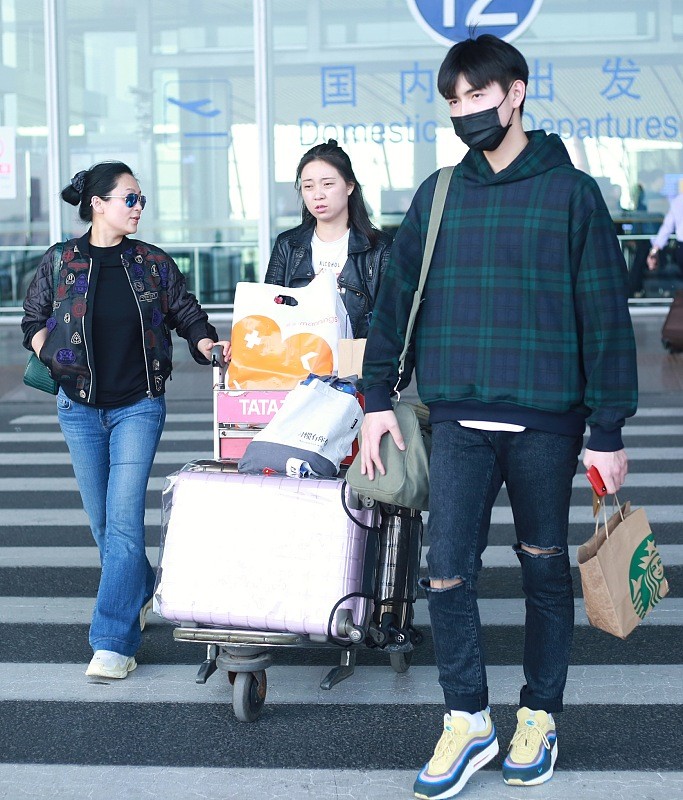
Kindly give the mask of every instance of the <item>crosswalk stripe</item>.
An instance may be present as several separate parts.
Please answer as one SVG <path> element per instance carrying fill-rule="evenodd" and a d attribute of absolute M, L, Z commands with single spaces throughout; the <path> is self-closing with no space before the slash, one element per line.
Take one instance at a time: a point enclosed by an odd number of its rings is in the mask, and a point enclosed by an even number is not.
<path fill-rule="evenodd" d="M 155 797 L 184 800 L 192 796 L 201 796 L 202 800 L 272 800 L 276 797 L 356 798 L 360 800 L 394 800 L 410 797 L 417 770 L 363 769 L 361 765 L 354 769 L 266 768 L 225 768 L 165 766 L 100 766 L 57 764 L 0 764 L 0 789 L 5 785 L 30 789 L 34 797 L 63 797 L 71 800 L 91 796 L 93 786 L 105 786 L 110 797 L 140 797 L 140 786 L 153 787 Z M 683 797 L 683 772 L 619 771 L 570 771 L 559 768 L 549 783 L 543 785 L 542 795 L 533 795 L 544 800 L 576 800 L 578 786 L 582 800 L 629 797 L 653 800 L 678 800 Z M 530 788 L 504 786 L 499 769 L 484 769 L 475 773 L 467 783 L 467 797 L 480 798 L 504 797 L 508 800 L 529 800 Z M 386 746 L 399 745 L 390 738 Z"/>
<path fill-rule="evenodd" d="M 680 416 L 683 416 L 683 406 L 677 406 L 673 407 L 646 407 L 638 409 L 637 413 L 633 419 L 650 418 L 668 418 Z M 627 425 L 630 423 L 627 420 Z"/>
<path fill-rule="evenodd" d="M 216 674 L 204 685 L 195 684 L 196 667 L 192 665 L 166 665 L 140 664 L 126 681 L 93 682 L 84 677 L 84 664 L 0 663 L 0 701 L 17 700 L 81 702 L 200 703 L 230 703 L 230 691 L 223 673 Z M 329 690 L 320 689 L 319 683 L 329 670 L 329 666 L 283 666 L 275 664 L 268 668 L 268 702 L 273 705 L 314 703 L 318 705 L 375 704 L 442 704 L 443 695 L 438 683 L 435 666 L 413 666 L 400 676 L 392 671 L 388 657 L 382 664 L 382 654 L 378 653 L 378 666 L 357 666 L 353 677 Z M 563 702 L 568 705 L 601 704 L 607 703 L 637 705 L 653 703 L 663 705 L 683 702 L 683 665 L 623 665 L 571 665 Z M 489 690 L 496 703 L 515 704 L 524 678 L 521 666 L 494 666 L 487 667 Z M 195 647 L 199 663 L 202 649 Z"/>
<path fill-rule="evenodd" d="M 87 525 L 87 516 L 81 508 L 54 508 L 46 509 L 26 508 L 5 510 L 0 518 L 0 528 L 23 525 L 40 527 L 49 526 L 57 528 Z M 683 508 L 675 505 L 655 505 L 646 509 L 650 524 L 683 522 Z M 591 528 L 594 524 L 592 509 L 587 506 L 571 507 L 569 517 L 570 524 L 585 524 Z M 511 508 L 501 506 L 492 508 L 491 520 L 493 525 L 513 524 L 513 519 Z M 160 515 L 160 508 L 155 509 L 147 509 L 145 515 L 145 524 L 151 526 L 159 523 Z"/>
<path fill-rule="evenodd" d="M 38 480 L 31 480 L 25 477 L 11 477 L 9 478 L 0 478 L 0 492 L 37 492 L 41 493 L 50 492 L 78 492 L 77 480 L 72 477 L 50 478 L 42 477 Z M 162 491 L 166 479 L 161 477 L 153 477 L 148 480 L 148 491 Z"/>
<path fill-rule="evenodd" d="M 94 544 L 88 547 L 0 547 L 0 568 L 15 567 L 13 568 L 30 567 L 75 568 L 100 567 L 99 552 Z M 147 556 L 153 566 L 157 564 L 159 548 L 155 547 L 146 547 Z"/>
<path fill-rule="evenodd" d="M 99 566 L 99 555 L 94 543 L 91 547 L 0 547 L 0 567 L 45 567 L 62 568 L 71 567 L 78 568 Z M 482 557 L 484 568 L 519 568 L 519 561 L 511 546 L 491 545 L 485 551 Z M 659 545 L 658 550 L 665 566 L 683 566 L 683 545 Z M 158 547 L 147 547 L 147 554 L 151 564 L 156 565 L 158 558 Z M 577 546 L 569 546 L 570 563 L 576 564 Z M 422 549 L 422 566 L 427 567 L 426 557 L 430 547 L 426 544 Z"/>
<path fill-rule="evenodd" d="M 22 597 L 0 596 L 0 624 L 11 624 L 30 623 L 55 625 L 88 624 L 90 620 L 95 598 L 65 597 Z M 523 598 L 507 599 L 478 599 L 482 625 L 524 626 L 525 607 Z M 642 625 L 683 625 L 683 598 L 667 597 L 642 621 Z M 426 599 L 419 598 L 414 607 L 414 624 L 421 627 L 429 627 L 429 617 Z M 584 626 L 588 624 L 582 599 L 575 598 L 576 625 Z M 148 625 L 172 625 L 172 623 L 150 614 Z"/>
<path fill-rule="evenodd" d="M 683 435 L 683 425 L 639 425 L 635 424 L 631 425 L 627 425 L 623 430 L 624 437 L 627 442 L 636 437 L 661 436 L 678 436 Z"/>
<path fill-rule="evenodd" d="M 683 417 L 683 407 L 673 407 L 643 408 L 638 410 L 637 414 L 626 422 L 625 430 L 631 431 L 633 427 L 633 422 L 645 418 L 659 418 L 668 419 Z M 166 423 L 177 424 L 213 424 L 213 413 L 179 413 L 169 412 L 166 416 Z M 48 415 L 24 415 L 11 419 L 9 423 L 11 426 L 58 424 L 56 413 Z"/>
<path fill-rule="evenodd" d="M 71 460 L 68 452 L 42 452 L 38 451 L 27 453 L 0 453 L 0 466 L 13 466 L 22 467 L 71 465 Z M 191 461 L 212 458 L 212 449 L 203 442 L 203 448 L 190 451 L 175 451 L 159 449 L 155 457 L 155 465 L 174 465 L 177 469 Z M 27 476 L 27 481 L 33 479 Z"/>
<path fill-rule="evenodd" d="M 0 433 L 0 443 L 8 444 L 13 443 L 49 443 L 64 442 L 63 435 L 58 431 L 22 431 L 18 432 Z M 636 426 L 626 429 L 625 435 L 627 451 L 631 456 L 631 450 L 628 446 L 628 441 L 636 436 L 643 439 L 653 436 L 683 436 L 683 426 L 665 425 L 663 426 Z M 165 428 L 161 438 L 161 442 L 193 441 L 204 442 L 210 441 L 214 432 L 211 425 L 207 425 L 205 429 L 192 430 Z"/>
<path fill-rule="evenodd" d="M 672 406 L 663 408 L 640 408 L 635 416 L 626 421 L 625 431 L 632 430 L 634 423 L 646 418 L 655 419 L 665 419 L 669 420 L 683 418 L 683 406 Z M 213 413 L 202 413 L 186 414 L 174 412 L 169 412 L 166 416 L 166 423 L 188 425 L 213 424 Z M 35 425 L 58 424 L 56 411 L 49 414 L 25 414 L 19 417 L 15 417 L 9 421 L 9 425 Z"/>
<path fill-rule="evenodd" d="M 47 432 L 23 431 L 21 432 L 0 433 L 0 443 L 8 444 L 15 443 L 24 443 L 28 444 L 64 442 L 64 438 L 61 432 Z M 212 432 L 211 428 L 204 430 L 176 430 L 165 428 L 161 438 L 161 442 L 195 441 L 200 442 L 205 446 L 211 442 Z"/>
<path fill-rule="evenodd" d="M 54 492 L 75 491 L 79 490 L 74 477 L 42 477 L 38 480 L 32 480 L 26 477 L 6 477 L 0 479 L 0 492 Z M 683 472 L 661 472 L 659 473 L 632 473 L 628 475 L 624 491 L 634 488 L 683 488 Z M 584 489 L 589 490 L 590 487 L 582 469 L 573 479 L 573 488 L 578 489 Z M 148 487 L 149 491 L 159 491 L 164 488 L 165 477 L 152 477 L 149 482 Z"/>
<path fill-rule="evenodd" d="M 68 452 L 45 452 L 38 450 L 28 453 L 0 453 L 0 465 L 19 466 L 61 465 L 71 464 Z M 628 447 L 627 452 L 631 469 L 628 481 L 634 472 L 633 462 L 645 460 L 652 461 L 683 461 L 683 449 L 679 447 Z M 155 456 L 155 464 L 177 464 L 182 465 L 194 460 L 212 458 L 212 446 L 204 439 L 199 448 L 191 451 L 179 451 L 165 450 L 162 446 Z"/>

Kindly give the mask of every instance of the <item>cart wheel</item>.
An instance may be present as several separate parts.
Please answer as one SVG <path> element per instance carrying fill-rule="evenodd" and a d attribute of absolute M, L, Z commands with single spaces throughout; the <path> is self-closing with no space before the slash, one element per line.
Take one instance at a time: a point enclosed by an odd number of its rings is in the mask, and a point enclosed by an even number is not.
<path fill-rule="evenodd" d="M 411 627 L 410 630 L 410 638 L 411 642 L 414 646 L 418 646 L 422 644 L 424 639 L 423 633 L 416 629 Z"/>
<path fill-rule="evenodd" d="M 405 652 L 390 652 L 390 663 L 393 670 L 399 674 L 405 673 L 409 669 L 412 659 L 413 651 L 409 651 Z"/>
<path fill-rule="evenodd" d="M 237 719 L 242 722 L 252 722 L 258 719 L 262 711 L 265 700 L 267 687 L 265 670 L 257 673 L 241 672 L 236 674 L 233 686 L 233 695 L 232 700 L 233 710 Z"/>

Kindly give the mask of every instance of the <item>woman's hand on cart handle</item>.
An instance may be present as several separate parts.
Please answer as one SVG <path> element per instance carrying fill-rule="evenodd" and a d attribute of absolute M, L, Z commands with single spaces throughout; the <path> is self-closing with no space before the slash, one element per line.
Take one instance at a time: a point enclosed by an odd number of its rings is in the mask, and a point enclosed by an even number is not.
<path fill-rule="evenodd" d="M 215 342 L 207 337 L 200 340 L 197 344 L 197 349 L 205 356 L 207 360 L 212 361 L 213 349 L 219 347 L 225 362 L 228 363 L 231 357 L 231 345 L 229 341 L 222 340 Z"/>
<path fill-rule="evenodd" d="M 222 340 L 214 343 L 213 342 L 211 362 L 212 360 L 212 366 L 218 366 L 224 369 L 230 361 L 231 357 L 231 342 Z"/>

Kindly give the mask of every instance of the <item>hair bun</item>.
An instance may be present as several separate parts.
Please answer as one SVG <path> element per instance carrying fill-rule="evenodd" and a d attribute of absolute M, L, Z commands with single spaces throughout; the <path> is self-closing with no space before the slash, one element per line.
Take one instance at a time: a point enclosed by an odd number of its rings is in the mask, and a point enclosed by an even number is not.
<path fill-rule="evenodd" d="M 77 194 L 82 194 L 87 173 L 84 169 L 75 174 L 72 178 L 70 182 L 72 187 L 79 193 Z"/>
<path fill-rule="evenodd" d="M 329 146 L 334 148 L 339 146 L 337 140 L 333 139 L 329 139 L 327 143 L 328 145 Z"/>

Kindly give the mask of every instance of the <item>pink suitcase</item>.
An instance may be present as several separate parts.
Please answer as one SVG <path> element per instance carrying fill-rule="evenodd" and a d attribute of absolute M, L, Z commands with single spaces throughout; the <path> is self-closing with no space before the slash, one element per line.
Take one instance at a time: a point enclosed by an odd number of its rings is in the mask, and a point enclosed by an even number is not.
<path fill-rule="evenodd" d="M 232 472 L 206 471 L 199 465 L 189 465 L 172 477 L 164 498 L 164 532 L 155 596 L 155 611 L 168 620 L 212 626 L 325 636 L 344 637 L 341 626 L 351 613 L 353 624 L 363 626 L 369 611 L 366 597 L 350 596 L 363 591 L 367 531 L 350 520 L 341 504 L 342 480 L 297 479 L 279 476 L 242 475 Z M 374 525 L 376 511 L 365 509 L 350 512 L 364 525 Z"/>

